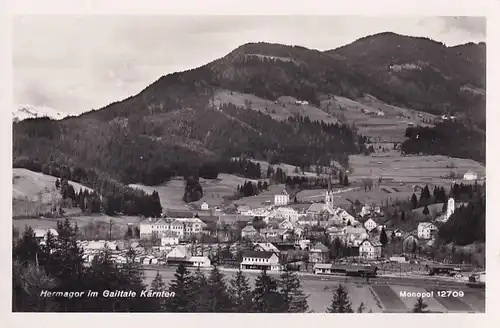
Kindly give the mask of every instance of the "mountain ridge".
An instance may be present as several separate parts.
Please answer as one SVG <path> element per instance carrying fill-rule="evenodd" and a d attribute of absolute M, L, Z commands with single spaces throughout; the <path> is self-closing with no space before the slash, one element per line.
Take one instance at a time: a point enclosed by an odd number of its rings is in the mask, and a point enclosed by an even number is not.
<path fill-rule="evenodd" d="M 38 118 L 47 117 L 56 120 L 60 120 L 75 114 L 66 113 L 58 111 L 57 110 L 47 106 L 39 106 L 27 104 L 20 104 L 12 109 L 13 121 L 16 122 L 21 121 L 27 119 L 34 119 Z"/>
<path fill-rule="evenodd" d="M 448 51 L 447 56 L 454 59 L 456 49 L 449 51 L 431 41 L 418 40 L 420 61 L 431 63 L 430 67 L 390 72 L 381 68 L 390 56 L 382 51 L 393 48 L 374 47 L 374 53 L 382 53 L 379 59 L 364 64 L 354 56 L 346 57 L 347 48 L 333 55 L 304 47 L 265 43 L 246 43 L 225 56 L 193 69 L 163 76 L 135 95 L 93 111 L 59 121 L 42 120 L 26 121 L 14 124 L 14 161 L 19 163 L 21 159 L 46 165 L 57 162 L 61 165 L 83 165 L 100 170 L 123 182 L 156 182 L 154 176 L 168 179 L 173 175 L 189 175 L 203 162 L 224 160 L 231 157 L 249 157 L 274 162 L 282 161 L 297 166 L 318 164 L 327 165 L 332 160 L 345 162 L 348 155 L 367 152 L 366 139 L 350 124 L 329 124 L 314 122 L 298 114 L 283 121 L 273 120 L 270 115 L 247 110 L 252 104 L 238 107 L 231 104 L 214 105 L 213 98 L 219 89 L 249 94 L 272 101 L 286 95 L 321 108 L 322 101 L 336 95 L 354 100 L 369 94 L 388 104 L 425 111 L 438 115 L 453 111 L 481 119 L 484 108 L 484 95 L 462 90 L 462 81 L 475 80 L 467 69 L 448 79 L 441 73 L 448 67 L 440 67 L 441 59 L 425 58 L 427 46 L 432 56 L 436 56 L 436 46 Z M 416 58 L 410 51 L 402 51 L 400 61 L 393 64 L 400 65 Z M 475 48 L 469 45 L 461 48 L 476 66 Z M 417 41 L 403 37 L 410 45 Z M 376 35 L 371 43 L 381 43 Z"/>

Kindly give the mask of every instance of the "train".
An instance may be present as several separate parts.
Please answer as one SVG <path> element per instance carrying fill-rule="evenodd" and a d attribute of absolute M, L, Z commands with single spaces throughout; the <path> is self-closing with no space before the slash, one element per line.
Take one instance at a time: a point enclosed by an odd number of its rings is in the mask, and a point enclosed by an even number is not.
<path fill-rule="evenodd" d="M 315 274 L 334 275 L 352 276 L 359 277 L 376 277 L 378 268 L 372 265 L 362 265 L 340 264 L 331 264 L 319 263 L 314 266 L 313 270 Z"/>

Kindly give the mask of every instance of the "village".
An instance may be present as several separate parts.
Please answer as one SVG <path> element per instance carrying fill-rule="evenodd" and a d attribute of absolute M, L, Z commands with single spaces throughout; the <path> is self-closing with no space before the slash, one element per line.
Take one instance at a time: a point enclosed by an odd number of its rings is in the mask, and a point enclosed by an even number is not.
<path fill-rule="evenodd" d="M 254 270 L 281 271 L 286 268 L 306 274 L 340 274 L 364 276 L 380 274 L 413 277 L 442 273 L 456 280 L 471 281 L 481 276 L 469 265 L 442 263 L 434 260 L 422 250 L 432 245 L 438 230 L 434 222 L 445 222 L 453 214 L 456 205 L 453 198 L 448 198 L 446 211 L 427 221 L 420 222 L 410 229 L 389 228 L 386 224 L 387 219 L 380 206 L 363 205 L 358 213 L 350 213 L 346 210 L 333 204 L 334 190 L 330 187 L 324 192 L 324 201 L 298 205 L 292 202 L 290 194 L 284 189 L 261 207 L 253 208 L 243 205 L 223 209 L 209 207 L 206 202 L 201 203 L 191 217 L 176 217 L 165 214 L 160 218 L 145 218 L 138 224 L 139 238 L 128 238 L 121 240 L 79 240 L 85 259 L 89 264 L 96 255 L 107 249 L 116 263 L 126 263 L 126 253 L 133 248 L 135 256 L 134 261 L 146 268 L 174 268 L 182 262 L 189 267 L 209 268 L 215 264 L 228 269 Z M 36 228 L 35 235 L 42 242 L 48 231 L 57 236 L 56 229 Z"/>

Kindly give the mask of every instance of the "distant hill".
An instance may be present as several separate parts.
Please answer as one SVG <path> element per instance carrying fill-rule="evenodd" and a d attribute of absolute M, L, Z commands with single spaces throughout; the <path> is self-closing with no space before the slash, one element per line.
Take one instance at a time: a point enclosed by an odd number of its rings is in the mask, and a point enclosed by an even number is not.
<path fill-rule="evenodd" d="M 467 45 L 451 48 L 427 39 L 415 38 L 386 33 L 368 37 L 341 48 L 325 52 L 294 46 L 264 43 L 250 43 L 241 46 L 222 58 L 195 69 L 163 76 L 136 95 L 102 108 L 60 121 L 47 119 L 27 120 L 13 124 L 13 150 L 14 166 L 27 167 L 67 166 L 70 171 L 80 168 L 91 169 L 106 181 L 117 180 L 125 184 L 139 183 L 149 185 L 159 184 L 175 176 L 196 175 L 202 163 L 218 163 L 232 157 L 252 158 L 273 163 L 285 163 L 296 166 L 319 165 L 328 166 L 332 160 L 346 165 L 349 155 L 367 152 L 367 138 L 347 120 L 341 124 L 334 124 L 338 119 L 322 114 L 322 102 L 336 96 L 358 100 L 368 94 L 388 104 L 439 114 L 451 111 L 461 111 L 474 118 L 484 116 L 484 73 L 481 46 Z M 266 111 L 267 101 L 285 108 L 280 116 Z M 95 182 L 94 188 L 112 190 L 107 184 Z M 304 105 L 277 102 L 283 99 L 294 99 Z M 248 99 L 259 100 L 258 108 L 253 108 Z M 229 101 L 232 91 L 240 97 Z M 364 131 L 371 127 L 368 121 Z"/>
<path fill-rule="evenodd" d="M 485 94 L 472 93 L 462 87 L 467 86 L 484 91 L 486 87 L 486 47 L 485 43 L 476 44 L 472 43 L 451 47 L 447 47 L 442 43 L 425 38 L 411 37 L 390 33 L 382 33 L 365 37 L 345 46 L 324 52 L 339 60 L 343 60 L 347 66 L 351 66 L 369 76 L 380 89 L 392 89 L 388 98 L 380 98 L 385 101 L 436 114 L 451 112 L 464 112 L 475 118 L 483 119 L 485 115 Z"/>

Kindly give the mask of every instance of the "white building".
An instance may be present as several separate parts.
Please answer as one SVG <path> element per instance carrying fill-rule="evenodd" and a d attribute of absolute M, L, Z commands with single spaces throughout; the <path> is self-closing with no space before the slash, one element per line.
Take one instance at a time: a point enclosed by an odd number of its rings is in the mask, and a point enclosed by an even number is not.
<path fill-rule="evenodd" d="M 140 222 L 139 226 L 140 228 L 140 238 L 151 238 L 155 234 L 160 238 L 164 233 L 168 232 L 172 232 L 180 238 L 201 233 L 206 224 L 198 218 L 166 218 L 164 219 L 159 219 L 155 221 L 151 219 L 146 219 Z"/>
<path fill-rule="evenodd" d="M 187 263 L 188 261 L 190 266 L 199 267 L 209 267 L 211 266 L 211 262 L 209 258 L 205 256 L 191 256 L 187 261 Z"/>
<path fill-rule="evenodd" d="M 51 235 L 55 237 L 58 237 L 58 233 L 55 229 L 51 228 L 36 228 L 33 230 L 35 239 L 41 241 L 39 240 L 44 240 L 46 239 L 49 232 L 50 232 Z"/>
<path fill-rule="evenodd" d="M 205 202 L 203 202 L 200 207 L 200 209 L 205 211 L 210 209 L 209 208 L 209 207 L 207 203 Z"/>
<path fill-rule="evenodd" d="M 476 173 L 471 170 L 470 170 L 466 172 L 463 177 L 463 180 L 470 181 L 474 181 L 478 179 L 478 177 L 477 173 Z"/>
<path fill-rule="evenodd" d="M 286 190 L 283 190 L 282 193 L 274 196 L 274 204 L 278 206 L 281 206 L 288 205 L 290 200 L 290 197 Z"/>
<path fill-rule="evenodd" d="M 290 207 L 280 207 L 276 209 L 268 216 L 276 218 L 288 219 L 293 223 L 297 221 L 299 216 L 299 213 L 294 209 Z"/>
<path fill-rule="evenodd" d="M 243 254 L 243 260 L 240 265 L 240 269 L 253 269 L 260 270 L 264 269 L 272 271 L 279 271 L 280 267 L 279 261 L 279 257 L 275 253 L 271 252 L 257 251 L 248 251 Z"/>
<path fill-rule="evenodd" d="M 365 226 L 366 230 L 370 232 L 371 231 L 376 228 L 378 224 L 372 219 L 371 218 L 369 219 L 364 223 L 364 228 Z"/>
<path fill-rule="evenodd" d="M 376 259 L 380 257 L 381 257 L 382 244 L 379 241 L 364 239 L 359 246 L 359 253 L 360 257 L 368 259 Z"/>
<path fill-rule="evenodd" d="M 419 239 L 431 239 L 433 234 L 437 231 L 437 227 L 433 224 L 429 222 L 420 222 L 418 226 L 417 231 L 417 235 Z"/>
<path fill-rule="evenodd" d="M 174 245 L 178 245 L 179 243 L 179 236 L 171 231 L 168 231 L 164 233 L 161 238 L 161 246 Z"/>

